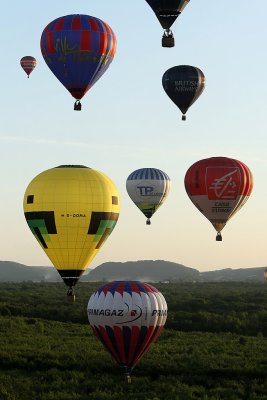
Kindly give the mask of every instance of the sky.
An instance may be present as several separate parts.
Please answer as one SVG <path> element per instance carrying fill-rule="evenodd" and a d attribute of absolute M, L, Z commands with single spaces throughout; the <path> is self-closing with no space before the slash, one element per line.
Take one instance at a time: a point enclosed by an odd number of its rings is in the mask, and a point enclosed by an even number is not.
<path fill-rule="evenodd" d="M 265 18 L 267 11 L 267 0 L 258 0 L 256 6 L 249 0 L 236 0 L 226 7 L 225 2 L 191 0 L 173 27 L 176 43 L 174 48 L 161 48 L 162 28 L 145 0 L 86 0 L 29 1 L 13 0 L 11 8 L 8 2 L 2 3 L 1 40 L 2 56 L 0 67 L 1 84 L 0 153 L 2 190 L 0 201 L 1 213 L 0 236 L 1 240 L 0 259 L 35 266 L 49 266 L 51 263 L 29 230 L 23 214 L 23 195 L 30 181 L 42 171 L 64 164 L 81 164 L 102 171 L 110 177 L 118 188 L 121 199 L 121 213 L 116 227 L 91 264 L 91 269 L 107 261 L 164 260 L 175 262 L 203 271 L 227 268 L 261 267 L 267 265 L 266 238 L 267 160 L 266 156 L 267 146 L 267 86 L 265 75 L 267 60 L 266 45 L 267 27 Z M 100 18 L 110 25 L 117 37 L 117 52 L 108 70 L 83 98 L 81 112 L 73 111 L 74 99 L 54 76 L 43 59 L 40 49 L 40 37 L 47 24 L 58 17 L 70 14 L 86 14 Z M 215 242 L 216 233 L 210 222 L 193 206 L 184 189 L 184 177 L 188 168 L 196 161 L 213 156 L 225 156 L 243 161 L 251 170 L 254 177 L 254 189 L 247 203 L 223 229 L 223 242 Z M 128 176 L 132 171 L 145 167 L 159 168 L 168 174 L 172 182 L 172 190 L 147 227 L 145 218 L 128 196 L 125 185 Z M 163 73 L 171 67 L 184 64 L 196 66 L 204 72 L 206 79 L 205 91 L 187 112 L 187 122 L 181 121 L 181 113 L 164 92 L 161 81 Z M 29 80 L 18 62 L 24 55 L 33 55 L 38 63 Z"/>

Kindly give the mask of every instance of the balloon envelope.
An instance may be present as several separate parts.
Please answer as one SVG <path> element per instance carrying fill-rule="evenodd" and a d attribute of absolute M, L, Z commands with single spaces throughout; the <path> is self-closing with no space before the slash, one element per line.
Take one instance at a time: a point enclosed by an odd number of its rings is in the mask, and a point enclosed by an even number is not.
<path fill-rule="evenodd" d="M 89 322 L 95 334 L 100 340 L 109 353 L 113 356 L 118 365 L 124 368 L 126 375 L 130 375 L 132 370 L 160 333 L 165 323 L 167 316 L 167 305 L 163 295 L 154 287 L 146 283 L 134 281 L 117 281 L 106 284 L 93 293 L 89 300 L 87 310 Z"/>
<path fill-rule="evenodd" d="M 41 40 L 41 51 L 45 61 L 53 73 L 71 94 L 75 99 L 80 100 L 85 94 L 96 82 L 108 68 L 114 57 L 116 46 L 116 37 L 109 25 L 100 19 L 92 16 L 91 15 L 68 15 L 60 17 L 49 23 L 42 33 Z"/>
<path fill-rule="evenodd" d="M 165 29 L 169 29 L 183 10 L 190 0 L 146 0 L 146 1 L 150 6 L 154 12 L 160 23 L 164 30 Z"/>
<path fill-rule="evenodd" d="M 29 76 L 36 66 L 37 64 L 37 62 L 35 58 L 31 56 L 25 56 L 21 58 L 20 63 L 21 66 L 27 75 L 29 78 Z"/>
<path fill-rule="evenodd" d="M 185 188 L 190 199 L 199 210 L 212 224 L 219 234 L 228 221 L 245 203 L 248 199 L 252 191 L 253 185 L 253 179 L 252 174 L 248 167 L 242 162 L 237 160 L 225 157 L 214 157 L 198 161 L 191 166 L 186 173 L 185 178 Z M 219 235 L 216 240 L 221 240 Z"/>
<path fill-rule="evenodd" d="M 156 211 L 162 204 L 168 195 L 171 187 L 171 183 L 170 179 L 166 173 L 158 169 L 154 168 L 142 168 L 132 172 L 128 177 L 126 183 L 126 188 L 130 198 L 141 211 L 148 219 L 148 225 L 150 220 L 150 219 Z"/>
<path fill-rule="evenodd" d="M 27 187 L 24 197 L 24 209 L 25 217 L 29 227 L 37 240 L 61 276 L 67 286 L 71 287 L 75 285 L 78 280 L 110 234 L 115 226 L 119 215 L 119 194 L 113 182 L 104 174 L 96 170 L 82 166 L 63 166 L 47 170 L 36 176 Z"/>
<path fill-rule="evenodd" d="M 203 91 L 205 87 L 205 77 L 202 71 L 198 68 L 193 66 L 185 65 L 181 65 L 179 66 L 175 66 L 167 70 L 164 74 L 162 78 L 162 84 L 164 89 L 166 93 L 169 97 L 180 110 L 183 114 L 183 119 L 185 119 L 185 115 L 190 106 L 196 101 Z"/>

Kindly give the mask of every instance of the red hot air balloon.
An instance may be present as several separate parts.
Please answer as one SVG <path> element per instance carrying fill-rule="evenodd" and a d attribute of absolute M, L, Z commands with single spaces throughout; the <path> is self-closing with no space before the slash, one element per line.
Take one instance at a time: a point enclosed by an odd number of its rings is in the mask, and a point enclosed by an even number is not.
<path fill-rule="evenodd" d="M 210 221 L 217 232 L 216 241 L 222 241 L 221 231 L 229 220 L 245 203 L 248 199 L 252 191 L 253 185 L 253 179 L 251 171 L 243 162 L 233 159 L 225 157 L 214 157 L 198 161 L 191 166 L 186 173 L 185 178 L 185 188 L 190 199 L 203 215 Z"/>
<path fill-rule="evenodd" d="M 108 68 L 114 57 L 116 46 L 116 37 L 109 25 L 103 21 L 95 17 L 87 15 L 69 15 L 60 17 L 49 23 L 42 33 L 41 40 L 41 51 L 45 61 L 52 72 L 76 100 L 74 110 L 81 110 L 81 105 L 80 100 L 104 73 Z"/>
<path fill-rule="evenodd" d="M 23 56 L 25 57 L 21 58 L 20 63 L 21 66 L 29 78 L 29 76 L 36 66 L 37 64 L 37 62 L 35 58 L 31 56 Z"/>
<path fill-rule="evenodd" d="M 99 288 L 89 299 L 87 310 L 89 322 L 95 334 L 100 340 L 104 346 L 123 370 L 128 383 L 130 383 L 132 370 L 159 335 L 164 325 L 167 318 L 167 304 L 162 294 L 154 287 L 146 283 L 135 281 L 115 281 L 107 284 Z"/>

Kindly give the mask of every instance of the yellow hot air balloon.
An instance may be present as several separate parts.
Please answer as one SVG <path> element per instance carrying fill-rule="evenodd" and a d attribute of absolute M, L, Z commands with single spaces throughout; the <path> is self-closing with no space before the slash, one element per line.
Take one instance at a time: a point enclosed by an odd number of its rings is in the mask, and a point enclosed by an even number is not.
<path fill-rule="evenodd" d="M 26 220 L 32 232 L 68 287 L 68 295 L 74 298 L 73 288 L 101 247 L 115 226 L 119 216 L 120 205 L 119 194 L 113 182 L 103 173 L 85 166 L 73 165 L 64 165 L 44 171 L 36 176 L 27 187 L 24 197 L 24 211 Z"/>

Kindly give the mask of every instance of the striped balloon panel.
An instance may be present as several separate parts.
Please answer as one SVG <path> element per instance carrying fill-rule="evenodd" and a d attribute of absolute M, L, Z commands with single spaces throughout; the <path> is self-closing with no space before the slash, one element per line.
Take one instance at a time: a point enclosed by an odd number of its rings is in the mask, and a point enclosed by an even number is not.
<path fill-rule="evenodd" d="M 128 181 L 131 180 L 149 179 L 150 180 L 170 180 L 169 176 L 164 172 L 158 169 L 154 168 L 142 168 L 132 172 L 127 179 Z"/>
<path fill-rule="evenodd" d="M 162 294 L 156 289 L 150 285 L 139 282 L 129 282 L 112 282 L 98 289 L 90 298 L 87 309 L 89 322 L 95 334 L 120 366 L 134 367 L 158 336 L 164 325 L 167 317 L 167 304 Z"/>
<path fill-rule="evenodd" d="M 192 165 L 185 174 L 185 188 L 190 199 L 193 203 L 213 225 L 216 230 L 221 230 L 229 219 L 243 206 L 248 199 L 252 191 L 253 185 L 253 177 L 251 171 L 243 162 L 225 157 L 212 157 L 212 158 L 200 160 Z"/>
<path fill-rule="evenodd" d="M 181 111 L 184 115 L 190 106 L 196 101 L 203 91 L 205 87 L 205 77 L 203 73 L 199 68 L 193 66 L 183 65 L 179 65 L 181 66 L 176 66 L 169 69 L 165 72 L 162 78 L 162 84 L 164 89 L 166 93 L 169 97 Z"/>
<path fill-rule="evenodd" d="M 107 69 L 112 61 L 116 50 L 116 38 L 111 28 L 103 21 L 97 18 L 86 15 L 68 15 L 57 19 L 48 24 L 44 30 L 41 37 L 41 48 L 42 54 L 48 66 L 54 74 L 59 80 L 70 92 L 77 100 L 82 98 L 92 85 L 94 85 Z"/>
<path fill-rule="evenodd" d="M 127 179 L 126 184 L 126 188 L 130 198 L 134 203 L 142 212 L 147 218 L 151 218 L 152 216 L 165 200 L 169 193 L 171 186 L 171 181 L 168 175 L 164 172 L 158 169 L 152 168 L 143 168 L 132 172 Z"/>
<path fill-rule="evenodd" d="M 158 289 L 146 283 L 137 281 L 112 281 L 100 287 L 96 292 L 99 296 L 102 292 L 106 294 L 109 292 L 114 295 L 115 292 L 119 293 L 122 295 L 124 292 L 129 294 L 136 293 L 140 295 L 141 292 L 146 293 L 150 292 L 155 293 L 159 293 Z"/>

